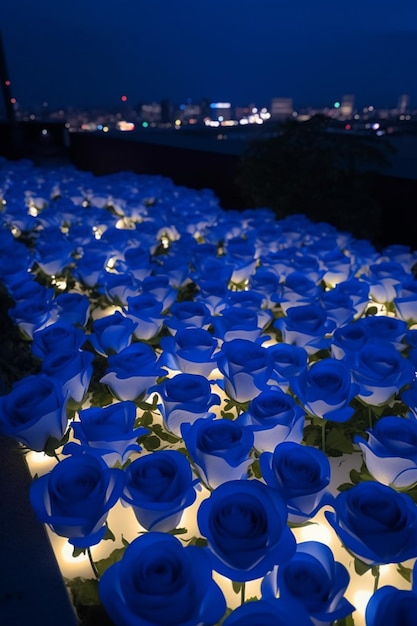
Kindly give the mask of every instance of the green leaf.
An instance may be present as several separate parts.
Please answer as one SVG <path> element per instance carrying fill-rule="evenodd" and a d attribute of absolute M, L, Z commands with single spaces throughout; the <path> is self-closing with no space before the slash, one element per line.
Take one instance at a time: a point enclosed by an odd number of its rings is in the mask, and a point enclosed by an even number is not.
<path fill-rule="evenodd" d="M 185 534 L 188 532 L 187 528 L 184 527 L 180 528 L 175 528 L 167 532 L 170 534 L 174 536 L 176 535 L 180 535 Z"/>
<path fill-rule="evenodd" d="M 140 438 L 141 445 L 148 451 L 152 451 L 157 450 L 160 446 L 161 442 L 159 438 L 157 436 L 153 435 L 149 435 L 144 438 L 145 439 Z"/>
<path fill-rule="evenodd" d="M 223 410 L 221 410 L 220 413 L 222 418 L 230 420 L 234 420 L 235 418 L 234 414 L 230 412 L 227 412 Z"/>
<path fill-rule="evenodd" d="M 155 424 L 153 427 L 153 431 L 157 437 L 159 437 L 161 440 L 166 441 L 170 443 L 176 443 L 180 441 L 180 438 L 168 432 L 162 428 L 161 424 Z"/>
<path fill-rule="evenodd" d="M 100 602 L 98 592 L 98 581 L 95 579 L 86 579 L 81 577 L 77 577 L 72 579 L 66 579 L 65 581 L 72 594 L 75 606 L 93 606 L 100 605 Z"/>
<path fill-rule="evenodd" d="M 261 479 L 262 477 L 259 460 L 257 458 L 249 467 L 249 471 L 252 476 L 258 479 Z"/>
<path fill-rule="evenodd" d="M 354 568 L 356 573 L 360 576 L 361 576 L 367 572 L 367 571 L 371 570 L 373 566 L 365 563 L 361 560 L 355 556 L 354 561 Z"/>
<path fill-rule="evenodd" d="M 326 447 L 330 453 L 331 450 L 337 451 L 341 453 L 351 454 L 354 450 L 353 444 L 351 439 L 347 437 L 344 429 L 342 425 L 337 424 L 331 427 L 328 431 L 326 438 Z"/>
<path fill-rule="evenodd" d="M 351 614 L 347 616 L 334 622 L 333 626 L 355 626 L 354 620 L 352 614 Z"/>
<path fill-rule="evenodd" d="M 106 523 L 106 529 L 105 533 L 103 537 L 103 540 L 110 540 L 115 541 L 115 536 Z"/>
<path fill-rule="evenodd" d="M 56 450 L 64 446 L 68 442 L 70 433 L 70 429 L 68 429 L 64 435 L 60 440 L 56 438 L 52 437 L 48 438 L 45 445 L 44 452 L 47 456 L 54 457 L 56 456 Z"/>
<path fill-rule="evenodd" d="M 404 566 L 400 563 L 398 563 L 397 566 L 397 571 L 407 582 L 411 583 L 412 575 L 412 568 L 408 568 Z"/>
<path fill-rule="evenodd" d="M 95 564 L 98 572 L 100 576 L 112 565 L 117 562 L 120 561 L 126 549 L 126 546 L 122 546 L 124 547 L 114 549 L 109 556 L 96 562 Z"/>
<path fill-rule="evenodd" d="M 135 421 L 135 427 L 141 426 L 143 427 L 147 427 L 152 425 L 153 421 L 153 416 L 151 411 L 147 410 L 143 413 L 142 417 L 138 418 L 137 423 Z"/>
<path fill-rule="evenodd" d="M 354 485 L 351 483 L 343 483 L 337 487 L 337 489 L 340 493 L 341 492 L 351 489 Z"/>
<path fill-rule="evenodd" d="M 289 528 L 302 528 L 306 527 L 310 525 L 315 525 L 318 523 L 316 522 L 307 521 L 303 522 L 290 522 L 290 520 L 287 524 Z"/>
<path fill-rule="evenodd" d="M 207 539 L 200 537 L 193 537 L 188 543 L 188 545 L 193 546 L 202 547 L 206 547 L 208 544 Z"/>

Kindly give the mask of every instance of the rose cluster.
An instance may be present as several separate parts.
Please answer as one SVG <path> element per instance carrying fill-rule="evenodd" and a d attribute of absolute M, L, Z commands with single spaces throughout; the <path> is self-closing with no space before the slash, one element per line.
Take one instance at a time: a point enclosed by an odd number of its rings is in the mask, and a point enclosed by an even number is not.
<path fill-rule="evenodd" d="M 315 224 L 301 214 L 278 220 L 269 209 L 224 212 L 212 193 L 179 189 L 169 180 L 123 173 L 109 181 L 70 168 L 53 182 L 26 163 L 14 165 L 20 175 L 5 175 L 0 216 L 0 279 L 14 302 L 8 313 L 31 350 L 37 369 L 22 379 L 9 379 L 0 398 L 0 433 L 16 438 L 24 447 L 56 459 L 53 468 L 33 480 L 29 497 L 39 520 L 82 552 L 108 539 L 113 508 L 122 504 L 137 522 L 132 540 L 99 580 L 100 602 L 116 625 L 231 625 L 296 623 L 305 626 L 330 624 L 355 612 L 350 591 L 349 561 L 376 574 L 380 565 L 401 564 L 417 557 L 417 513 L 414 488 L 417 482 L 417 327 L 417 280 L 413 273 L 417 253 L 398 245 L 378 252 L 370 242 L 359 241 L 325 223 Z M 416 603 L 415 570 L 411 588 L 402 592 L 387 584 L 373 593 L 365 612 L 366 626 L 375 626 L 388 614 L 390 624 L 406 623 Z M 299 540 L 298 530 L 320 521 L 346 547 L 346 565 L 336 560 L 329 546 L 315 540 Z M 230 611 L 217 578 L 226 577 L 243 595 L 246 582 L 259 581 L 259 598 Z M 342 457 L 346 452 L 364 463 L 338 491 L 328 454 Z"/>

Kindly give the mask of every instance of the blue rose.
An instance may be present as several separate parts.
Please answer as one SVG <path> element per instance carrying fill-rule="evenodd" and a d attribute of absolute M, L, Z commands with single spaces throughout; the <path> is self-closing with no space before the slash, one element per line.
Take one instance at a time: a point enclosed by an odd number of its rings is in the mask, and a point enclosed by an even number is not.
<path fill-rule="evenodd" d="M 412 382 L 415 375 L 413 364 L 399 353 L 388 341 L 366 343 L 358 353 L 350 355 L 347 361 L 351 369 L 354 381 L 358 383 L 360 388 L 358 397 L 368 404 L 379 406 L 387 402 L 392 396 L 396 394 L 406 385 Z"/>
<path fill-rule="evenodd" d="M 218 367 L 224 378 L 224 387 L 228 396 L 239 402 L 246 402 L 251 400 L 258 395 L 260 391 L 267 388 L 267 382 L 270 376 L 272 369 L 272 360 L 267 349 L 254 342 L 244 339 L 235 339 L 229 342 L 224 342 L 222 346 L 218 362 Z"/>
<path fill-rule="evenodd" d="M 157 300 L 152 294 L 141 294 L 127 297 L 127 307 L 125 311 L 126 316 L 132 320 L 137 325 L 133 331 L 136 338 L 142 340 L 148 340 L 157 335 L 163 324 L 164 318 L 162 314 L 162 303 Z"/>
<path fill-rule="evenodd" d="M 171 378 L 166 379 L 155 388 L 161 399 L 162 404 L 157 405 L 161 413 L 165 424 L 168 429 L 177 436 L 180 437 L 180 428 L 182 423 L 192 423 L 201 417 L 206 416 L 212 406 L 220 404 L 220 399 L 218 395 L 212 393 L 210 382 L 203 376 L 192 374 L 179 374 Z"/>
<path fill-rule="evenodd" d="M 253 292 L 258 293 L 266 299 L 267 306 L 270 308 L 274 307 L 273 296 L 276 292 L 279 284 L 279 278 L 275 273 L 260 265 L 256 270 L 256 273 L 251 275 L 249 279 L 249 287 Z"/>
<path fill-rule="evenodd" d="M 412 363 L 417 366 L 417 329 L 412 328 L 408 330 L 404 338 L 404 341 L 407 347 L 407 356 Z"/>
<path fill-rule="evenodd" d="M 209 626 L 219 622 L 226 610 L 226 602 L 220 589 L 213 580 L 210 560 L 204 549 L 194 546 L 183 547 L 178 539 L 170 535 L 157 532 L 150 532 L 135 539 L 127 548 L 121 560 L 106 570 L 99 582 L 99 595 L 104 608 L 114 623 L 126 626 Z"/>
<path fill-rule="evenodd" d="M 279 304 L 285 314 L 290 307 L 295 307 L 299 305 L 309 305 L 318 300 L 321 293 L 321 291 L 316 282 L 307 276 L 301 271 L 294 271 L 286 276 L 285 283 L 278 286 L 277 293 L 272 297 L 272 301 Z"/>
<path fill-rule="evenodd" d="M 16 284 L 14 284 L 8 289 L 15 302 L 30 300 L 43 300 L 46 302 L 51 302 L 54 296 L 54 289 L 46 287 L 32 278 L 30 274 L 27 271 L 20 281 Z"/>
<path fill-rule="evenodd" d="M 82 548 L 97 544 L 103 537 L 106 529 L 105 523 L 109 510 L 115 505 L 121 494 L 123 486 L 123 471 L 116 469 L 108 468 L 104 461 L 94 456 L 85 454 L 67 457 L 59 463 L 48 473 L 33 481 L 30 488 L 30 500 L 38 520 L 49 525 L 52 530 L 60 536 L 67 537 L 73 545 Z"/>
<path fill-rule="evenodd" d="M 152 275 L 144 278 L 141 283 L 142 293 L 150 294 L 154 296 L 158 301 L 162 302 L 164 312 L 167 309 L 175 302 L 177 294 L 176 290 L 170 285 L 168 277 L 163 275 L 157 276 Z"/>
<path fill-rule="evenodd" d="M 33 354 L 41 359 L 45 357 L 50 353 L 56 350 L 79 350 L 86 341 L 86 335 L 82 329 L 63 321 L 58 321 L 42 329 L 34 332 L 31 347 Z"/>
<path fill-rule="evenodd" d="M 225 419 L 220 419 L 210 416 L 196 421 L 192 424 L 182 424 L 181 433 L 188 451 L 197 468 L 204 483 L 213 489 L 224 482 L 230 480 L 246 478 L 248 467 L 254 461 L 249 456 L 253 446 L 254 437 L 251 429 L 232 421 Z"/>
<path fill-rule="evenodd" d="M 405 321 L 393 317 L 381 315 L 372 315 L 358 320 L 357 324 L 361 325 L 364 328 L 369 340 L 386 341 L 392 343 L 394 347 L 400 350 L 406 347 L 401 342 L 405 336 L 407 331 L 407 325 Z"/>
<path fill-rule="evenodd" d="M 196 277 L 195 280 L 199 290 L 195 297 L 195 302 L 202 303 L 207 307 L 210 315 L 218 315 L 224 307 L 227 306 L 227 300 L 228 290 L 227 286 L 229 278 L 221 275 L 215 279 L 207 277 L 207 278 Z M 220 270 L 223 274 L 226 273 L 222 263 Z"/>
<path fill-rule="evenodd" d="M 327 358 L 312 364 L 309 369 L 292 379 L 291 384 L 292 390 L 306 411 L 312 415 L 328 420 L 343 422 L 347 421 L 353 415 L 354 410 L 349 404 L 358 391 L 358 385 L 352 383 L 350 370 L 347 364 L 332 358 Z"/>
<path fill-rule="evenodd" d="M 93 371 L 93 365 L 94 355 L 87 351 L 70 348 L 63 350 L 59 350 L 49 353 L 42 362 L 42 371 L 48 376 L 58 379 L 62 384 L 64 395 L 72 398 L 79 403 L 83 400 L 88 390 Z"/>
<path fill-rule="evenodd" d="M 109 256 L 108 252 L 103 251 L 99 252 L 96 250 L 89 250 L 84 247 L 82 257 L 76 261 L 76 266 L 73 272 L 74 276 L 82 283 L 90 288 L 94 288 L 100 281 L 101 276 L 104 274 L 106 265 L 108 261 Z"/>
<path fill-rule="evenodd" d="M 334 505 L 335 512 L 326 511 L 325 516 L 347 549 L 357 556 L 366 563 L 374 565 L 402 562 L 417 556 L 417 508 L 412 499 L 406 494 L 397 492 L 392 488 L 373 481 L 366 481 L 356 485 L 347 491 L 342 492 L 336 497 Z"/>
<path fill-rule="evenodd" d="M 163 337 L 160 342 L 161 347 L 163 351 L 162 358 L 162 362 L 171 369 L 175 370 L 179 370 L 184 373 L 196 374 L 208 377 L 217 364 L 217 341 L 207 330 L 196 328 L 183 328 L 178 330 L 175 336 Z"/>
<path fill-rule="evenodd" d="M 392 302 L 396 296 L 399 288 L 404 281 L 408 278 L 408 274 L 400 263 L 393 261 L 383 261 L 369 265 L 368 275 L 361 278 L 369 283 L 370 297 L 379 303 L 385 303 Z"/>
<path fill-rule="evenodd" d="M 410 415 L 417 419 L 417 380 L 413 380 L 409 387 L 401 393 L 401 400 L 409 407 Z"/>
<path fill-rule="evenodd" d="M 123 272 L 127 272 L 133 275 L 136 280 L 141 281 L 150 276 L 152 268 L 151 266 L 149 250 L 145 249 L 140 245 L 136 245 L 126 249 L 124 252 L 124 256 L 123 260 L 118 262 L 117 270 Z"/>
<path fill-rule="evenodd" d="M 227 241 L 225 253 L 225 261 L 233 267 L 233 272 L 231 277 L 231 281 L 238 284 L 249 278 L 255 271 L 257 260 L 255 256 L 256 251 L 253 243 L 246 238 L 238 237 L 234 237 Z"/>
<path fill-rule="evenodd" d="M 195 487 L 199 480 L 193 478 L 191 467 L 186 457 L 176 450 L 162 450 L 140 457 L 131 463 L 126 470 L 125 484 L 122 495 L 122 502 L 131 505 L 137 519 L 141 526 L 147 530 L 166 532 L 176 528 L 180 522 L 184 509 L 192 505 L 196 498 Z"/>
<path fill-rule="evenodd" d="M 341 283 L 349 280 L 353 272 L 352 267 L 352 261 L 348 255 L 337 247 L 336 247 L 321 256 L 321 262 L 325 268 L 325 272 L 322 279 L 327 286 L 334 287 Z"/>
<path fill-rule="evenodd" d="M 334 321 L 338 327 L 351 321 L 352 321 L 356 312 L 351 299 L 349 295 L 336 290 L 335 288 L 321 293 L 320 302 L 326 311 L 329 319 Z"/>
<path fill-rule="evenodd" d="M 290 395 L 285 393 L 278 389 L 268 390 L 259 393 L 249 404 L 248 410 L 240 415 L 237 421 L 251 428 L 254 435 L 254 447 L 259 451 L 273 451 L 278 444 L 284 441 L 294 441 L 298 443 L 303 439 L 304 417 L 304 412 Z"/>
<path fill-rule="evenodd" d="M 164 321 L 166 327 L 174 334 L 180 329 L 187 328 L 202 328 L 207 329 L 212 320 L 210 311 L 204 302 L 183 301 L 181 302 L 175 302 L 170 309 L 170 314 Z"/>
<path fill-rule="evenodd" d="M 336 328 L 332 336 L 330 347 L 332 357 L 341 360 L 347 355 L 353 354 L 361 349 L 369 340 L 368 334 L 365 327 L 357 322 L 353 322 L 340 327 Z"/>
<path fill-rule="evenodd" d="M 124 273 L 104 272 L 99 283 L 99 289 L 109 300 L 115 304 L 119 304 L 126 305 L 129 297 L 135 297 L 140 291 L 140 282 L 135 279 L 132 275 L 126 272 Z"/>
<path fill-rule="evenodd" d="M 385 586 L 375 591 L 368 602 L 365 612 L 365 618 L 366 626 L 380 626 L 384 624 L 391 626 L 414 626 L 417 609 L 417 566 L 414 565 L 412 576 L 412 590 L 407 590 L 399 589 L 392 586 Z"/>
<path fill-rule="evenodd" d="M 272 359 L 272 368 L 271 377 L 268 381 L 269 385 L 278 386 L 284 391 L 288 391 L 290 379 L 307 369 L 308 355 L 306 350 L 301 347 L 284 343 L 279 343 L 269 347 L 268 350 Z"/>
<path fill-rule="evenodd" d="M 351 278 L 336 285 L 335 290 L 349 296 L 356 312 L 356 316 L 362 315 L 369 302 L 369 285 L 362 280 L 355 278 Z"/>
<path fill-rule="evenodd" d="M 331 475 L 328 457 L 319 449 L 291 442 L 284 442 L 276 446 L 274 453 L 266 452 L 262 453 L 259 460 L 262 475 L 266 483 L 273 488 L 277 489 L 287 504 L 289 515 L 291 521 L 300 521 L 313 517 L 324 505 L 333 503 L 333 498 L 328 490 Z"/>
<path fill-rule="evenodd" d="M 46 300 L 39 297 L 34 299 L 18 301 L 13 308 L 9 309 L 8 315 L 24 334 L 32 338 L 35 331 L 39 330 L 55 322 L 57 318 L 57 313 L 54 301 Z"/>
<path fill-rule="evenodd" d="M 372 429 L 367 429 L 368 441 L 356 435 L 354 440 L 360 447 L 368 470 L 377 481 L 399 489 L 410 486 L 417 482 L 417 422 L 413 419 L 406 419 L 394 416 L 386 416 L 379 419 Z"/>
<path fill-rule="evenodd" d="M 138 324 L 125 316 L 119 311 L 110 315 L 94 320 L 92 327 L 92 332 L 88 338 L 95 351 L 103 356 L 113 353 L 117 353 L 131 344 L 132 340 L 132 335 Z"/>
<path fill-rule="evenodd" d="M 118 461 L 122 465 L 134 450 L 138 453 L 141 449 L 136 440 L 149 431 L 142 427 L 134 428 L 136 416 L 136 405 L 129 401 L 115 403 L 104 407 L 92 407 L 78 412 L 79 421 L 73 421 L 71 425 L 74 433 L 74 437 L 80 441 L 82 446 L 87 448 L 91 454 L 98 454 L 106 461 L 107 465 L 112 466 Z M 64 454 L 72 453 L 74 443 L 69 443 L 63 449 Z"/>
<path fill-rule="evenodd" d="M 307 305 L 290 307 L 286 312 L 286 316 L 278 319 L 274 322 L 274 326 L 281 330 L 284 343 L 293 344 L 305 348 L 309 354 L 313 354 L 319 350 L 327 348 L 329 343 L 328 335 L 333 331 L 336 325 L 333 320 L 328 319 L 325 309 L 317 304 L 305 304 Z"/>
<path fill-rule="evenodd" d="M 276 490 L 256 480 L 236 480 L 226 482 L 216 488 L 207 499 L 201 503 L 197 515 L 197 521 L 201 534 L 207 538 L 209 550 L 212 556 L 213 568 L 221 574 L 235 581 L 242 582 L 262 577 L 275 565 L 279 565 L 289 559 L 295 551 L 296 544 L 295 539 L 287 525 L 287 509 L 284 501 Z"/>
<path fill-rule="evenodd" d="M 57 308 L 58 320 L 83 327 L 85 326 L 88 320 L 90 312 L 90 303 L 89 299 L 86 295 L 74 292 L 66 292 L 58 295 L 54 301 Z"/>
<path fill-rule="evenodd" d="M 5 435 L 15 438 L 29 448 L 38 452 L 44 450 L 49 438 L 62 439 L 67 427 L 66 400 L 64 396 L 60 382 L 43 374 L 35 374 L 22 379 L 15 383 L 7 395 L 0 397 L 0 431 Z"/>
<path fill-rule="evenodd" d="M 288 626 L 291 622 L 297 626 L 314 626 L 307 612 L 301 603 L 281 598 L 276 599 L 262 598 L 262 599 L 245 603 L 234 610 L 226 619 L 223 623 L 223 626 L 262 626 Z"/>
<path fill-rule="evenodd" d="M 42 272 L 50 276 L 62 273 L 65 267 L 71 263 L 72 259 L 72 247 L 69 242 L 62 234 L 60 230 L 51 227 L 40 232 L 43 239 L 37 242 L 35 254 L 35 259 Z"/>
<path fill-rule="evenodd" d="M 100 380 L 101 383 L 108 385 L 116 397 L 122 400 L 134 400 L 140 397 L 147 392 L 155 383 L 158 377 L 165 375 L 167 371 L 160 367 L 157 361 L 157 357 L 153 349 L 146 344 L 138 342 L 132 344 L 118 353 L 108 357 L 106 373 Z"/>
<path fill-rule="evenodd" d="M 351 614 L 356 609 L 343 596 L 347 588 L 350 579 L 348 571 L 341 563 L 335 562 L 332 552 L 328 546 L 315 541 L 309 541 L 298 544 L 296 551 L 290 560 L 276 568 L 266 576 L 262 584 L 262 597 L 275 597 L 278 593 L 280 598 L 293 600 L 302 604 L 314 622 L 330 624 Z"/>
<path fill-rule="evenodd" d="M 170 255 L 162 255 L 158 257 L 158 263 L 154 269 L 155 275 L 163 275 L 168 277 L 171 285 L 172 286 L 177 289 L 179 288 L 187 281 L 189 273 L 189 265 L 186 256 L 187 247 L 184 240 L 186 238 L 183 236 L 180 243 L 180 247 L 175 248 L 173 244 L 170 245 Z"/>
<path fill-rule="evenodd" d="M 220 315 L 213 317 L 214 335 L 224 341 L 231 341 L 238 338 L 252 341 L 256 341 L 262 333 L 262 328 L 258 326 L 258 313 L 255 311 L 237 306 L 227 306 L 222 311 Z"/>
<path fill-rule="evenodd" d="M 229 305 L 233 308 L 240 308 L 256 313 L 257 317 L 257 327 L 264 328 L 273 318 L 271 311 L 265 308 L 265 298 L 260 294 L 252 290 L 245 290 L 243 291 L 230 291 L 227 298 Z"/>
<path fill-rule="evenodd" d="M 398 296 L 394 300 L 395 309 L 398 317 L 410 324 L 417 321 L 417 282 L 414 276 L 407 279 L 403 282 L 401 287 L 398 291 Z"/>

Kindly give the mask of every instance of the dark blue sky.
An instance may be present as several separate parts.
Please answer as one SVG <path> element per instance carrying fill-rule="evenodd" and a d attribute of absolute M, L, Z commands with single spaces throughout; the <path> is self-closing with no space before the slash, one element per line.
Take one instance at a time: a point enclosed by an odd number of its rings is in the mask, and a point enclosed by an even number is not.
<path fill-rule="evenodd" d="M 169 98 L 176 103 L 190 99 L 228 100 L 236 104 L 258 103 L 268 105 L 272 97 L 293 97 L 296 107 L 329 104 L 346 93 L 355 93 L 357 103 L 393 107 L 402 93 L 411 95 L 411 104 L 417 109 L 417 0 L 247 0 L 71 0 L 0 0 L 0 23 L 15 95 L 22 106 L 34 106 L 45 100 L 52 106 L 79 105 L 117 105 L 122 94 L 127 94 L 131 103 Z"/>

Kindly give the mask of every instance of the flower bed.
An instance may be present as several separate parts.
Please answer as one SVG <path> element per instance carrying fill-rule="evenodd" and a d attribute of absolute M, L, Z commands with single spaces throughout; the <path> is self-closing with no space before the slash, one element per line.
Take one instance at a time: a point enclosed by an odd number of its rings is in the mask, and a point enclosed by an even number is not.
<path fill-rule="evenodd" d="M 11 369 L 0 403 L 0 432 L 18 439 L 26 450 L 32 474 L 31 502 L 39 520 L 47 525 L 63 573 L 80 614 L 100 604 L 114 624 L 240 625 L 249 623 L 346 624 L 377 626 L 389 614 L 389 626 L 406 623 L 417 603 L 412 572 L 417 555 L 417 386 L 415 381 L 417 333 L 417 282 L 413 273 L 417 254 L 400 245 L 378 252 L 369 241 L 360 241 L 325 224 L 314 224 L 301 214 L 277 221 L 268 209 L 224 212 L 211 192 L 176 188 L 170 180 L 125 173 L 101 178 L 69 168 L 53 171 L 2 162 L 1 179 L 0 278 L 14 302 L 8 313 L 19 329 L 27 366 L 19 380 Z"/>

